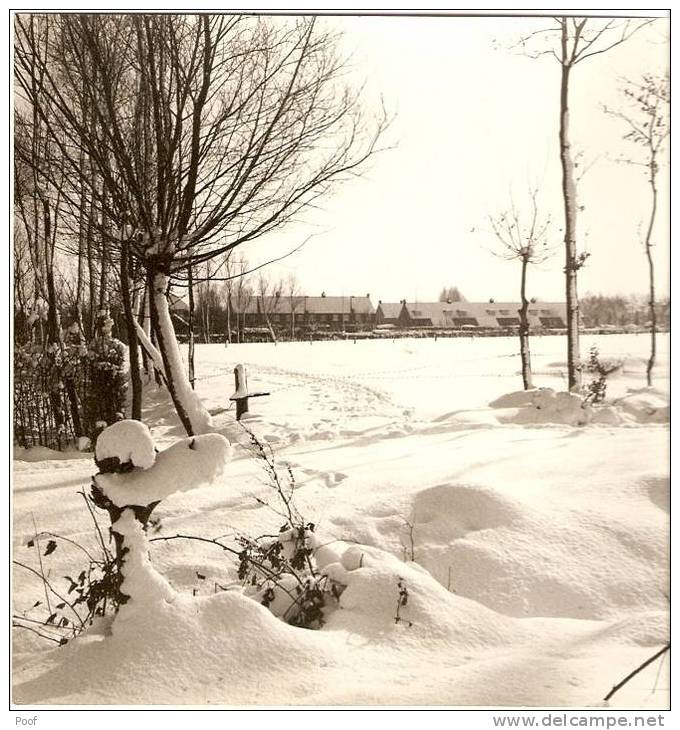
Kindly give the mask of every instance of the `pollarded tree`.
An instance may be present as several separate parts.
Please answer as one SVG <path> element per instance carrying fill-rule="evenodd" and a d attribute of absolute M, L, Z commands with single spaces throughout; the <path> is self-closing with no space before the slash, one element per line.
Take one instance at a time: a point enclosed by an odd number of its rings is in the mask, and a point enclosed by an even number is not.
<path fill-rule="evenodd" d="M 562 195 L 564 211 L 565 287 L 567 314 L 567 364 L 569 389 L 580 390 L 582 367 L 579 344 L 579 314 L 577 284 L 577 275 L 587 255 L 577 249 L 577 184 L 570 132 L 570 93 L 573 69 L 580 63 L 594 56 L 606 53 L 624 42 L 641 29 L 651 23 L 654 19 L 584 18 L 563 16 L 554 18 L 554 23 L 547 27 L 533 32 L 521 38 L 517 44 L 526 55 L 533 58 L 552 56 L 560 65 L 559 116 L 559 150 L 562 173 Z"/>
<path fill-rule="evenodd" d="M 492 253 L 508 260 L 518 260 L 521 265 L 520 290 L 521 307 L 518 311 L 519 317 L 519 335 L 524 390 L 533 389 L 529 340 L 530 327 L 528 317 L 529 300 L 526 291 L 527 271 L 529 264 L 539 264 L 544 262 L 554 253 L 548 245 L 548 237 L 550 225 L 550 216 L 540 216 L 537 203 L 537 191 L 530 191 L 531 206 L 529 215 L 523 220 L 513 201 L 509 209 L 496 216 L 488 216 L 491 230 L 500 244 L 500 249 Z"/>
<path fill-rule="evenodd" d="M 645 74 L 640 82 L 627 82 L 623 89 L 625 110 L 613 110 L 605 108 L 605 112 L 623 121 L 627 127 L 623 138 L 637 147 L 635 156 L 622 160 L 628 163 L 644 166 L 651 193 L 649 215 L 643 238 L 643 243 L 648 265 L 649 295 L 649 313 L 651 325 L 651 336 L 650 355 L 646 369 L 648 386 L 652 384 L 652 373 L 656 358 L 657 317 L 655 295 L 655 273 L 653 255 L 653 238 L 658 206 L 658 188 L 659 160 L 663 153 L 670 130 L 669 106 L 670 98 L 670 80 L 668 74 L 661 77 Z"/>
<path fill-rule="evenodd" d="M 168 388 L 182 423 L 190 435 L 210 429 L 210 417 L 191 388 L 184 371 L 168 308 L 166 293 L 172 276 L 262 236 L 292 220 L 309 204 L 331 191 L 333 184 L 357 175 L 363 163 L 372 155 L 388 121 L 382 108 L 374 119 L 367 119 L 359 102 L 359 93 L 346 86 L 346 69 L 334 35 L 318 28 L 314 18 L 292 19 L 219 15 L 73 15 L 59 16 L 44 50 L 33 31 L 40 18 L 18 14 L 15 25 L 15 78 L 29 104 L 40 104 L 31 93 L 31 79 L 37 70 L 44 76 L 44 93 L 50 98 L 51 117 L 38 108 L 56 143 L 61 146 L 68 174 L 89 179 L 78 160 L 83 149 L 102 184 L 88 191 L 100 213 L 96 220 L 113 251 L 126 241 L 131 256 L 143 264 L 149 287 L 152 324 L 163 360 Z M 77 109 L 89 108 L 91 118 L 86 125 Z"/>

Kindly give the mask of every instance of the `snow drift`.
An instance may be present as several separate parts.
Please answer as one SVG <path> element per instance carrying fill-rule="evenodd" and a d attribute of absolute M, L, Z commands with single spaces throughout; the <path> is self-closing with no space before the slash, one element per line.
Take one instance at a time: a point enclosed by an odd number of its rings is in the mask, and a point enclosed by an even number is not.
<path fill-rule="evenodd" d="M 564 344 L 557 338 L 534 339 L 535 382 L 553 391 L 534 397 L 512 392 L 518 382 L 514 340 L 469 340 L 292 344 L 198 347 L 199 394 L 213 410 L 214 427 L 235 442 L 241 430 L 226 407 L 236 362 L 248 362 L 252 386 L 273 392 L 255 404 L 259 429 L 276 448 L 277 461 L 290 463 L 296 477 L 295 502 L 299 512 L 316 525 L 316 559 L 322 570 L 345 587 L 337 602 L 329 604 L 321 630 L 311 631 L 288 625 L 241 591 L 234 561 L 217 546 L 179 540 L 152 542 L 136 569 L 155 573 L 135 611 L 132 601 L 113 623 L 104 620 L 64 648 L 49 650 L 28 632 L 14 632 L 14 702 L 27 704 L 91 703 L 244 704 L 419 704 L 493 706 L 598 706 L 612 685 L 666 643 L 669 634 L 668 581 L 669 500 L 666 356 L 660 347 L 658 392 L 642 388 L 644 371 L 620 374 L 607 390 L 617 420 L 603 426 L 595 414 L 585 427 L 569 421 L 577 412 L 574 399 L 557 396 L 564 387 L 555 362 Z M 263 504 L 272 498 L 257 466 L 237 443 L 232 448 L 217 434 L 174 443 L 179 426 L 161 392 L 154 393 L 145 415 L 160 451 L 149 469 L 133 468 L 127 492 L 115 474 L 100 475 L 110 496 L 121 501 L 162 497 L 153 536 L 277 534 L 282 518 Z M 78 491 L 89 484 L 93 463 L 80 459 L 15 463 L 14 551 L 24 559 L 36 514 L 40 527 L 86 542 L 89 526 Z M 661 662 L 645 670 L 613 697 L 611 707 L 668 707 L 668 666 Z M 43 593 L 30 574 L 15 573 L 15 610 L 27 610 Z M 82 556 L 62 548 L 45 559 L 54 575 L 69 574 Z M 633 336 L 607 340 L 621 358 L 647 342 Z M 149 483 L 154 472 L 173 487 L 194 485 L 172 494 Z M 135 524 L 122 524 L 127 539 L 138 540 Z"/>

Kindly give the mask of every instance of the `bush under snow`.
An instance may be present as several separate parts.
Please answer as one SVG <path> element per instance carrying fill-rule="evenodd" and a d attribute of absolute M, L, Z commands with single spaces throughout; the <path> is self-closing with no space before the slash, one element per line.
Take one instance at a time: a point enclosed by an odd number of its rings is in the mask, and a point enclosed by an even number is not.
<path fill-rule="evenodd" d="M 231 455 L 231 448 L 226 438 L 219 434 L 207 434 L 180 440 L 155 456 L 155 461 L 147 467 L 127 473 L 120 474 L 114 473 L 98 474 L 95 479 L 98 487 L 108 499 L 118 506 L 133 505 L 147 505 L 161 500 L 176 492 L 183 492 L 211 482 L 222 473 L 225 466 Z M 143 464 L 148 464 L 150 456 L 148 442 L 140 459 Z M 119 448 L 114 455 L 119 457 L 130 453 L 128 444 L 123 448 Z"/>
<path fill-rule="evenodd" d="M 95 457 L 98 464 L 108 459 L 117 459 L 120 464 L 128 464 L 143 469 L 147 469 L 154 465 L 156 454 L 154 444 L 148 427 L 142 422 L 135 420 L 121 420 L 105 428 L 98 437 L 96 444 Z"/>

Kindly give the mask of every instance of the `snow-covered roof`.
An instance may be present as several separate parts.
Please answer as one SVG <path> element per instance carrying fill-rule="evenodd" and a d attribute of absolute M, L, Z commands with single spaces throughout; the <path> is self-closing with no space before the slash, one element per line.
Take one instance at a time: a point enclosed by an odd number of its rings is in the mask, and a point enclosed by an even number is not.
<path fill-rule="evenodd" d="M 396 319 L 398 318 L 404 304 L 401 302 L 396 303 L 380 302 L 378 308 L 382 313 L 382 317 L 389 319 Z"/>
<path fill-rule="evenodd" d="M 189 308 L 188 302 L 183 298 L 179 296 L 172 293 L 168 293 L 168 299 L 169 307 L 171 311 L 180 312 L 187 312 Z"/>
<path fill-rule="evenodd" d="M 464 320 L 476 320 L 477 326 L 494 328 L 502 325 L 498 320 L 518 318 L 519 302 L 416 302 L 406 303 L 406 308 L 412 320 L 429 320 L 430 326 L 441 327 L 460 326 Z M 566 307 L 565 303 L 545 302 L 536 301 L 529 304 L 528 314 L 530 326 L 541 326 L 545 323 L 540 320 L 547 318 L 559 319 L 566 323 Z"/>
<path fill-rule="evenodd" d="M 282 293 L 281 297 L 269 296 L 262 297 L 253 295 L 248 301 L 240 304 L 236 298 L 232 296 L 232 306 L 234 310 L 251 314 L 261 312 L 290 314 L 292 310 L 298 315 L 306 312 L 317 314 L 348 314 L 352 311 L 356 313 L 373 314 L 375 310 L 368 296 L 306 296 L 302 295 L 291 297 Z"/>

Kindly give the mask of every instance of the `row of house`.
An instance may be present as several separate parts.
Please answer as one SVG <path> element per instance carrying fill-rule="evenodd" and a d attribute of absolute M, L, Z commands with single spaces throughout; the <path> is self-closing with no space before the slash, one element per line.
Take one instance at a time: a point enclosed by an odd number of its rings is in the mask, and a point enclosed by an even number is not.
<path fill-rule="evenodd" d="M 519 327 L 519 302 L 496 302 L 492 300 L 482 303 L 462 301 L 457 302 L 409 303 L 404 300 L 398 303 L 387 303 L 379 302 L 376 312 L 376 326 L 392 325 L 399 328 L 428 327 L 447 329 L 497 329 Z M 566 328 L 566 305 L 562 303 L 533 301 L 529 304 L 528 313 L 529 326 L 534 329 L 559 329 Z"/>
<path fill-rule="evenodd" d="M 385 329 L 393 328 L 480 329 L 507 329 L 519 326 L 519 303 L 489 301 L 484 303 L 462 302 L 406 302 L 390 303 L 379 301 L 377 309 L 373 307 L 369 294 L 362 296 L 328 296 L 324 293 L 319 296 L 290 296 L 286 295 L 262 296 L 253 295 L 241 301 L 231 298 L 231 316 L 239 320 L 238 326 L 251 328 L 268 327 L 290 330 L 366 331 L 378 327 Z M 532 302 L 527 310 L 531 329 L 561 329 L 566 327 L 566 308 L 564 303 Z M 170 295 L 170 305 L 173 312 L 180 315 L 189 307 L 183 299 Z"/>

